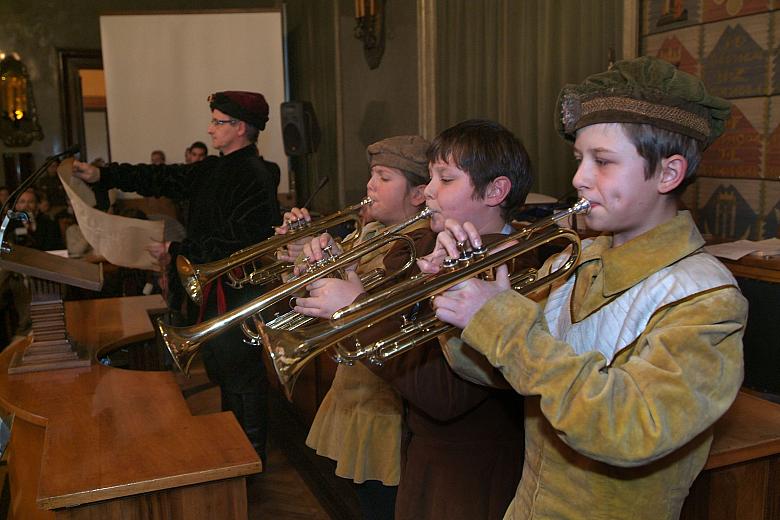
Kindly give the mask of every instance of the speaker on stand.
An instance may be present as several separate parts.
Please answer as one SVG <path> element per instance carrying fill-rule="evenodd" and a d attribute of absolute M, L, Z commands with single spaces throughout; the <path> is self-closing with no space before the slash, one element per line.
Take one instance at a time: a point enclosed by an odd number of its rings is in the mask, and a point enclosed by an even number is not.
<path fill-rule="evenodd" d="M 289 101 L 281 104 L 280 115 L 281 113 L 282 136 L 285 153 L 291 158 L 291 163 L 300 166 L 296 169 L 296 174 L 293 178 L 295 183 L 296 202 L 300 205 L 302 200 L 307 200 L 314 187 L 315 179 L 309 179 L 307 175 L 309 155 L 317 151 L 320 141 L 320 130 L 312 104 L 305 101 Z"/>

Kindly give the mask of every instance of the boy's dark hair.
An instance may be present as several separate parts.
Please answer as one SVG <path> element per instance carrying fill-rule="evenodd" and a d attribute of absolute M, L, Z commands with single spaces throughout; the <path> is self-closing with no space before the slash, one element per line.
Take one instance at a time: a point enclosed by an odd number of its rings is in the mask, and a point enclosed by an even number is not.
<path fill-rule="evenodd" d="M 201 141 L 196 141 L 191 144 L 191 145 L 188 150 L 192 150 L 196 148 L 202 149 L 205 153 L 207 156 L 208 154 L 208 149 L 206 145 L 206 144 Z"/>
<path fill-rule="evenodd" d="M 684 182 L 674 191 L 680 193 L 692 180 L 701 160 L 702 146 L 701 142 L 693 138 L 649 124 L 625 123 L 618 123 L 623 129 L 627 137 L 635 146 L 639 155 L 646 161 L 644 178 L 648 180 L 655 175 L 662 160 L 676 154 L 682 155 L 686 159 L 688 164 Z"/>
<path fill-rule="evenodd" d="M 496 122 L 485 120 L 472 119 L 461 122 L 441 132 L 433 141 L 427 153 L 429 163 L 440 161 L 451 162 L 468 174 L 474 187 L 473 199 L 484 197 L 489 184 L 498 177 L 505 176 L 511 181 L 511 190 L 501 205 L 501 213 L 505 221 L 510 222 L 524 202 L 532 183 L 532 172 L 530 158 L 522 143 L 512 132 Z"/>

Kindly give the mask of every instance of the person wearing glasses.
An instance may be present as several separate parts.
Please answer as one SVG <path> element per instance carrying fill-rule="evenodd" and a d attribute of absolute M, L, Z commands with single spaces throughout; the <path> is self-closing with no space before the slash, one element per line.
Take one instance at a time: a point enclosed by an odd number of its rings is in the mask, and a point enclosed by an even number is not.
<path fill-rule="evenodd" d="M 177 256 L 182 255 L 195 264 L 220 260 L 238 250 L 257 243 L 273 234 L 273 226 L 281 225 L 281 213 L 277 198 L 279 175 L 270 171 L 260 156 L 256 145 L 259 133 L 266 127 L 269 111 L 263 94 L 241 91 L 226 91 L 213 94 L 208 98 L 211 114 L 208 130 L 213 147 L 221 153 L 190 164 L 134 165 L 113 163 L 100 168 L 74 160 L 73 174 L 98 188 L 117 188 L 150 196 L 189 201 L 186 236 L 181 242 L 163 242 L 149 248 L 149 252 L 163 266 L 167 265 L 171 290 L 181 290 L 175 268 Z M 261 349 L 244 344 L 241 328 L 235 328 L 206 343 L 201 350 L 208 377 L 220 386 L 223 409 L 234 413 L 260 457 L 265 464 L 267 384 Z M 224 288 L 222 279 L 218 279 L 205 289 L 198 319 L 209 319 L 250 300 L 257 288 L 240 289 Z"/>

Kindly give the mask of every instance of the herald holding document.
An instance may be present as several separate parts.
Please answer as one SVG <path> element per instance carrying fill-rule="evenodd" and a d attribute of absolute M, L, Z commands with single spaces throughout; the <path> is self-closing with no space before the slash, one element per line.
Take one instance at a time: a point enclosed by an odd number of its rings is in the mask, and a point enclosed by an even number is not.
<path fill-rule="evenodd" d="M 131 268 L 151 270 L 159 270 L 159 266 L 146 249 L 149 245 L 163 241 L 164 222 L 160 221 L 151 221 L 112 215 L 93 208 L 94 195 L 86 183 L 71 175 L 73 158 L 61 162 L 58 172 L 61 181 L 72 204 L 75 217 L 82 233 L 95 252 L 114 265 Z"/>

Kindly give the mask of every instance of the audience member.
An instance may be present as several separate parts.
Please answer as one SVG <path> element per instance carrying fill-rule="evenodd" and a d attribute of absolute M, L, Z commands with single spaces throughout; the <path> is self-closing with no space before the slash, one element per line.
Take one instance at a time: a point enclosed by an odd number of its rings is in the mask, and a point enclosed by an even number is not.
<path fill-rule="evenodd" d="M 38 196 L 33 188 L 29 188 L 19 195 L 15 207 L 15 211 L 25 211 L 29 218 L 28 222 L 14 221 L 9 225 L 14 241 L 18 244 L 45 251 L 63 249 L 64 245 L 58 225 L 45 214 L 41 213 L 38 208 L 39 200 Z"/>
<path fill-rule="evenodd" d="M 51 208 L 57 211 L 65 206 L 67 198 L 66 193 L 57 173 L 60 162 L 54 161 L 49 164 L 45 173 L 36 183 L 35 187 L 39 194 L 47 198 Z M 48 211 L 40 211 L 48 213 Z"/>
<path fill-rule="evenodd" d="M 208 155 L 208 149 L 205 143 L 200 141 L 196 141 L 188 148 L 189 162 L 198 162 L 204 160 Z"/>
<path fill-rule="evenodd" d="M 155 165 L 162 165 L 166 164 L 166 158 L 165 153 L 161 150 L 155 150 L 151 152 L 150 160 L 150 164 Z"/>

